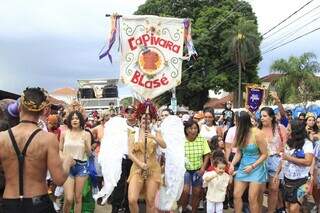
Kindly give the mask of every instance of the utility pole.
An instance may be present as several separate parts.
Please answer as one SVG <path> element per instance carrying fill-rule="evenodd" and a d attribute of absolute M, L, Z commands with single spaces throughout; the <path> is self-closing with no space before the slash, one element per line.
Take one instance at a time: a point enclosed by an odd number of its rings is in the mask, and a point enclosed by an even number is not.
<path fill-rule="evenodd" d="M 177 103 L 176 94 L 176 90 L 175 86 L 172 90 L 171 106 L 171 108 L 175 115 L 177 112 Z"/>

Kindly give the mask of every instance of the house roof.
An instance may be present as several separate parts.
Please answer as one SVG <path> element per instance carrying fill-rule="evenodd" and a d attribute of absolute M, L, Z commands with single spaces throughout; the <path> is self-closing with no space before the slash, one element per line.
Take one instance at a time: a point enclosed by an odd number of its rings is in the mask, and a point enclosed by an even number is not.
<path fill-rule="evenodd" d="M 283 74 L 277 73 L 272 73 L 270 74 L 260 78 L 261 81 L 264 82 L 274 82 L 272 81 L 279 79 L 282 75 L 283 77 Z"/>
<path fill-rule="evenodd" d="M 62 88 L 59 88 L 55 90 L 51 93 L 51 95 L 56 96 L 76 96 L 77 92 L 74 88 L 66 87 Z"/>
<path fill-rule="evenodd" d="M 13 99 L 15 100 L 19 98 L 20 96 L 20 95 L 6 91 L 2 90 L 0 90 L 0 100 L 5 99 Z"/>
<path fill-rule="evenodd" d="M 214 98 L 209 99 L 206 103 L 205 102 L 204 108 L 206 107 L 219 108 L 223 108 L 225 107 L 225 103 L 229 101 L 233 101 L 233 93 L 230 93 L 230 94 L 220 99 Z"/>

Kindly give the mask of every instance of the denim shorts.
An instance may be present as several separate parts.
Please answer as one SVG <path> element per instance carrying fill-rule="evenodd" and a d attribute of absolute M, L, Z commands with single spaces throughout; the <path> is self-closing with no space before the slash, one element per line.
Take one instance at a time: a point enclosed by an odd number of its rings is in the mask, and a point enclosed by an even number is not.
<path fill-rule="evenodd" d="M 274 177 L 279 165 L 281 161 L 281 156 L 276 154 L 274 155 L 272 155 L 267 158 L 267 167 L 268 175 Z M 281 171 L 278 178 L 283 179 L 283 176 Z"/>
<path fill-rule="evenodd" d="M 88 162 L 86 161 L 80 161 L 76 160 L 76 164 L 70 168 L 69 176 L 74 177 L 78 177 L 87 176 L 89 175 L 88 170 Z"/>
<path fill-rule="evenodd" d="M 185 172 L 184 179 L 184 184 L 186 185 L 190 185 L 194 187 L 202 186 L 203 181 L 202 176 L 198 174 L 197 170 L 188 170 Z"/>

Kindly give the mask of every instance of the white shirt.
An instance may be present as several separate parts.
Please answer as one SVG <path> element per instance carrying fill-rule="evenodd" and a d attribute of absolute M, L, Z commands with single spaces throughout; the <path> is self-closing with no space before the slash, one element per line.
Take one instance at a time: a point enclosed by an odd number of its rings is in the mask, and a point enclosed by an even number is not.
<path fill-rule="evenodd" d="M 233 144 L 234 140 L 236 136 L 236 128 L 237 130 L 236 126 L 232 126 L 234 127 L 230 127 L 226 135 L 225 142 L 225 143 L 232 144 Z M 236 152 L 236 148 L 234 147 L 232 147 L 232 152 L 234 153 Z"/>
<path fill-rule="evenodd" d="M 210 127 L 204 124 L 204 125 L 201 126 L 200 135 L 206 139 L 206 140 L 210 141 L 212 137 L 217 135 L 216 128 L 216 126 L 212 125 L 214 126 L 210 126 Z"/>
<path fill-rule="evenodd" d="M 211 172 L 205 172 L 204 176 L 203 177 L 204 182 L 204 186 L 208 186 L 208 189 L 206 197 L 207 199 L 208 200 L 212 202 L 224 202 L 225 198 L 225 196 L 230 177 L 227 173 L 224 173 L 220 175 L 218 174 L 214 171 L 209 171 Z M 208 182 L 205 181 L 205 178 L 208 177 L 213 177 L 211 176 L 216 176 Z"/>
<path fill-rule="evenodd" d="M 310 167 L 298 165 L 293 163 L 289 161 L 285 161 L 284 168 L 284 173 L 285 177 L 289 179 L 294 180 L 307 177 L 310 170 Z M 313 156 L 313 146 L 312 142 L 306 139 L 305 142 L 304 146 L 302 148 L 305 154 L 312 154 Z M 285 151 L 286 154 L 292 156 L 295 150 L 296 149 L 290 149 L 286 148 Z"/>

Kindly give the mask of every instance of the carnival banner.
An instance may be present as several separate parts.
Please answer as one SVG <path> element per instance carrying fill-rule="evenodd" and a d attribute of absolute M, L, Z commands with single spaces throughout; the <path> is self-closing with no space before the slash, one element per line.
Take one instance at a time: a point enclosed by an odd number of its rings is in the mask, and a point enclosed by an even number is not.
<path fill-rule="evenodd" d="M 154 16 L 130 16 L 122 18 L 120 22 L 121 46 L 121 53 L 120 78 L 124 83 L 128 85 L 138 94 L 144 98 L 153 98 L 180 84 L 181 80 L 181 73 L 183 53 L 183 46 L 185 38 L 185 26 L 186 24 L 184 19 L 170 18 Z"/>
<path fill-rule="evenodd" d="M 257 85 L 247 85 L 246 88 L 246 104 L 251 112 L 256 112 L 259 108 L 263 101 L 264 97 L 264 88 L 261 87 Z"/>

